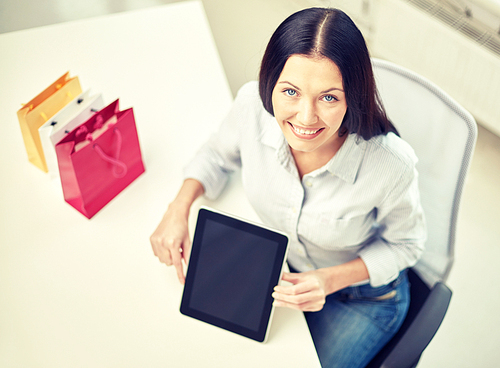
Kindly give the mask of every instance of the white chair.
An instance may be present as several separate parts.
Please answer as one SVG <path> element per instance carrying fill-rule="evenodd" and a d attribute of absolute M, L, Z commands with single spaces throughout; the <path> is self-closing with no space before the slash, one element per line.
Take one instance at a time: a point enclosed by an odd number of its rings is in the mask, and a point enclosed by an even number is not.
<path fill-rule="evenodd" d="M 454 247 L 458 212 L 462 191 L 474 149 L 477 135 L 477 127 L 473 117 L 447 94 L 434 84 L 416 73 L 392 63 L 378 59 L 372 59 L 377 88 L 389 118 L 397 128 L 402 138 L 412 146 L 418 158 L 419 183 L 422 205 L 427 219 L 428 235 L 425 251 L 422 258 L 409 272 L 412 300 L 407 318 L 399 332 L 373 360 L 368 367 L 395 367 L 400 368 L 415 367 L 423 351 L 431 340 L 439 327 L 448 307 L 451 297 L 451 291 L 445 284 L 454 261 Z"/>

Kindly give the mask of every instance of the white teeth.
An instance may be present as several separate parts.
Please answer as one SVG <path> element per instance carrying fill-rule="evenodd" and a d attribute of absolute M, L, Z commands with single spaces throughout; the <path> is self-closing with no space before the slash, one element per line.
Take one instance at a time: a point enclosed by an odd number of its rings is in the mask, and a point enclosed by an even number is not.
<path fill-rule="evenodd" d="M 313 131 L 314 130 L 306 130 L 298 128 L 292 125 L 291 125 L 292 127 L 297 133 L 305 135 L 311 135 L 315 134 L 321 130 L 321 128 L 317 130 Z"/>

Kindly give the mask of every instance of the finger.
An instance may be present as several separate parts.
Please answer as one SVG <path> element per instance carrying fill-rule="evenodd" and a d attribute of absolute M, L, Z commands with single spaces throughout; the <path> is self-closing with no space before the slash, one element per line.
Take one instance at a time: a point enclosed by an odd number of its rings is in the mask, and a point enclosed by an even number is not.
<path fill-rule="evenodd" d="M 159 244 L 161 243 L 159 239 L 156 238 L 155 234 L 152 234 L 150 238 L 150 243 L 152 247 L 154 254 L 154 255 L 158 257 L 160 253 L 159 250 Z"/>
<path fill-rule="evenodd" d="M 160 262 L 164 263 L 169 266 L 172 265 L 172 262 L 169 249 L 167 247 L 157 243 L 152 243 L 152 245 L 153 251 L 155 256 L 159 258 Z"/>
<path fill-rule="evenodd" d="M 282 276 L 282 281 L 284 281 L 295 285 L 301 283 L 302 283 L 307 280 L 311 279 L 311 275 L 308 273 L 288 273 L 284 272 Z"/>
<path fill-rule="evenodd" d="M 284 281 L 290 282 L 295 284 L 296 283 L 300 280 L 301 276 L 301 274 L 299 273 L 295 273 L 283 272 L 282 279 Z"/>
<path fill-rule="evenodd" d="M 297 310 L 301 310 L 299 305 L 285 302 L 286 301 L 276 300 L 273 302 L 273 306 L 277 307 L 281 307 L 286 308 Z"/>
<path fill-rule="evenodd" d="M 300 305 L 311 302 L 315 303 L 324 299 L 324 294 L 318 290 L 299 294 L 288 294 L 277 292 L 275 291 L 271 296 L 276 300 L 296 305 Z"/>
<path fill-rule="evenodd" d="M 186 265 L 189 263 L 190 254 L 191 250 L 191 242 L 189 238 L 188 238 L 184 241 L 184 245 L 182 249 L 182 257 Z"/>
<path fill-rule="evenodd" d="M 291 309 L 298 310 L 305 312 L 311 312 L 318 311 L 322 309 L 324 305 L 324 303 L 320 302 L 307 302 L 299 304 L 289 303 L 284 301 L 276 300 L 275 300 L 273 304 L 276 307 L 283 307 Z"/>
<path fill-rule="evenodd" d="M 318 310 L 322 309 L 325 302 L 325 294 L 319 289 L 317 289 L 312 291 L 295 295 L 286 294 L 278 292 L 273 292 L 272 296 L 275 300 L 277 306 L 282 306 L 305 311 Z"/>
<path fill-rule="evenodd" d="M 169 249 L 165 247 L 161 247 L 159 253 L 158 257 L 163 264 L 164 262 L 167 266 L 171 266 L 172 264 L 172 259 L 171 254 Z"/>
<path fill-rule="evenodd" d="M 180 245 L 175 246 L 177 242 L 176 242 L 172 240 L 170 242 L 171 246 L 169 247 L 170 249 L 170 255 L 172 259 L 172 263 L 174 266 L 176 270 L 179 281 L 182 284 L 184 284 L 185 280 L 183 269 L 181 251 Z"/>
<path fill-rule="evenodd" d="M 167 265 L 171 265 L 171 261 L 170 252 L 164 242 L 162 238 L 158 237 L 155 233 L 150 238 L 150 242 L 155 256 L 158 257 L 161 262 L 167 264 Z"/>
<path fill-rule="evenodd" d="M 281 275 L 280 284 L 279 282 L 278 286 L 290 286 L 289 283 L 296 284 L 298 281 L 299 283 L 300 278 L 295 275 L 301 275 L 297 273 L 295 273 L 283 272 L 282 277 Z"/>
<path fill-rule="evenodd" d="M 302 279 L 297 279 L 295 284 L 289 286 L 279 285 L 274 288 L 276 292 L 287 295 L 298 295 L 306 293 L 315 291 L 320 289 L 320 284 L 318 280 L 314 278 L 300 278 Z"/>

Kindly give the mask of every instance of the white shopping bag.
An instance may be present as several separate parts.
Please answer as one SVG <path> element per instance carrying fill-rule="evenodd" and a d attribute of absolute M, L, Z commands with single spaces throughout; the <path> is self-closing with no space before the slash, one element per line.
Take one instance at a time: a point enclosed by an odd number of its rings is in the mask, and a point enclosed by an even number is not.
<path fill-rule="evenodd" d="M 59 173 L 57 157 L 55 150 L 55 145 L 65 136 L 66 132 L 69 132 L 86 121 L 98 111 L 104 107 L 104 102 L 101 94 L 90 96 L 90 91 L 88 90 L 77 97 L 68 104 L 56 114 L 48 119 L 46 123 L 39 128 L 39 133 L 49 173 L 51 179 L 59 182 Z"/>

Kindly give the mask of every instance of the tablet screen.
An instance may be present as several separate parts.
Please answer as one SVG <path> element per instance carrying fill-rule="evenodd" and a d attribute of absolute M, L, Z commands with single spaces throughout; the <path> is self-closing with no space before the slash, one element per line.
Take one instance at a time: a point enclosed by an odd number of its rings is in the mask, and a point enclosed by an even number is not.
<path fill-rule="evenodd" d="M 259 341 L 264 341 L 272 311 L 272 299 L 271 295 L 281 276 L 281 270 L 285 257 L 288 240 L 285 235 L 202 207 L 198 216 L 181 308 L 182 313 Z"/>

